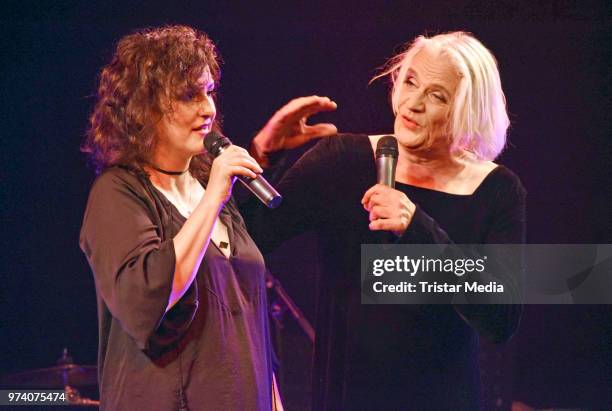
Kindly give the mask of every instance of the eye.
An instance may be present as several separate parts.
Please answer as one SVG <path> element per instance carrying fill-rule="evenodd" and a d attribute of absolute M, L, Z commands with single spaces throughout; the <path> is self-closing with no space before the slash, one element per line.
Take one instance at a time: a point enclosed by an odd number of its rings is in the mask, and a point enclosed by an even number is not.
<path fill-rule="evenodd" d="M 432 99 L 438 102 L 446 103 L 446 99 L 444 95 L 442 93 L 438 92 L 433 92 L 428 95 L 432 98 Z"/>
<path fill-rule="evenodd" d="M 201 91 L 197 89 L 191 89 L 187 91 L 179 98 L 183 101 L 186 102 L 191 102 L 198 101 L 202 99 Z"/>
<path fill-rule="evenodd" d="M 414 81 L 412 77 L 408 77 L 407 79 L 406 77 L 405 84 L 406 84 L 410 87 L 416 87 L 416 83 Z"/>

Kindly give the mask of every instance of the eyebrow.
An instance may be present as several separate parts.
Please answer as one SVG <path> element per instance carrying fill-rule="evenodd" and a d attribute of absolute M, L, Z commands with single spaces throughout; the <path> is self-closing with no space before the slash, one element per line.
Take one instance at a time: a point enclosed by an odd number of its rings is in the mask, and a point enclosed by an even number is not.
<path fill-rule="evenodd" d="M 214 80 L 210 79 L 205 82 L 200 82 L 196 83 L 198 87 L 202 87 L 207 89 L 205 90 L 209 90 L 215 87 L 216 86 L 216 82 Z"/>
<path fill-rule="evenodd" d="M 437 83 L 433 83 L 429 85 L 430 89 L 431 87 L 439 89 L 444 92 L 449 96 L 452 94 L 443 86 Z M 412 76 L 418 79 L 418 74 L 412 68 L 408 68 L 406 77 L 413 75 Z"/>

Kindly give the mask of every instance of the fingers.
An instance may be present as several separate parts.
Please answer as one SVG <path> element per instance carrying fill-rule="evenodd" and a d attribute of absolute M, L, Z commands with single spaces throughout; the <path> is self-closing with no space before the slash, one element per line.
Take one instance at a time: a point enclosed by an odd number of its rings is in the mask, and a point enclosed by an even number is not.
<path fill-rule="evenodd" d="M 224 149 L 222 155 L 232 154 L 237 153 L 247 154 L 248 156 L 248 151 L 245 149 L 239 146 L 235 145 L 230 145 L 225 148 Z"/>
<path fill-rule="evenodd" d="M 337 134 L 338 131 L 335 125 L 330 123 L 318 123 L 320 124 L 309 125 L 305 126 L 306 133 L 312 138 L 325 137 L 331 136 Z"/>
<path fill-rule="evenodd" d="M 251 158 L 238 157 L 233 159 L 227 163 L 227 168 L 231 175 L 245 175 L 252 178 L 256 178 L 259 173 L 260 175 L 263 171 L 259 165 Z M 247 171 L 246 175 L 243 170 Z"/>
<path fill-rule="evenodd" d="M 325 123 L 310 125 L 306 125 L 307 117 L 320 112 L 336 110 L 337 104 L 327 97 L 310 96 L 308 97 L 302 97 L 291 100 L 276 112 L 254 139 L 258 148 L 258 152 L 268 154 L 279 150 L 296 148 L 315 138 L 333 135 L 337 134 L 337 129 L 333 124 Z"/>
<path fill-rule="evenodd" d="M 220 155 L 215 159 L 213 165 L 216 163 L 221 168 L 225 169 L 225 171 L 232 175 L 243 175 L 254 178 L 259 174 L 263 172 L 263 170 L 256 161 L 256 160 L 251 157 L 245 149 L 237 146 L 230 146 Z"/>
<path fill-rule="evenodd" d="M 379 230 L 392 231 L 395 233 L 404 233 L 413 218 L 415 206 L 404 193 L 380 184 L 376 184 L 366 191 L 363 196 L 361 202 L 365 210 L 369 212 L 369 228 L 374 231 Z"/>
<path fill-rule="evenodd" d="M 376 184 L 366 191 L 362 198 L 361 202 L 365 209 L 369 211 L 371 207 L 371 204 L 373 200 L 373 196 L 377 196 L 376 200 L 380 201 L 380 197 L 389 190 L 393 190 L 389 187 L 381 184 Z"/>
<path fill-rule="evenodd" d="M 257 173 L 253 172 L 250 168 L 244 166 L 240 166 L 236 165 L 238 166 L 233 166 L 228 169 L 230 175 L 233 176 L 237 176 L 239 175 L 251 178 L 251 179 L 255 179 L 257 177 Z"/>
<path fill-rule="evenodd" d="M 337 104 L 327 97 L 313 96 L 301 97 L 292 100 L 284 106 L 276 113 L 275 117 L 279 116 L 281 121 L 297 121 L 303 118 L 306 118 L 318 112 L 331 111 L 336 110 Z"/>
<path fill-rule="evenodd" d="M 399 218 L 379 219 L 369 222 L 369 229 L 372 231 L 388 231 L 392 232 L 398 236 L 400 236 L 404 234 L 410 224 L 411 220 L 406 218 L 401 217 Z"/>
<path fill-rule="evenodd" d="M 213 160 L 208 183 L 206 190 L 207 198 L 218 200 L 222 203 L 227 202 L 231 193 L 236 177 L 242 176 L 254 179 L 263 171 L 254 159 L 250 156 L 246 150 L 238 146 L 233 145 L 228 147 L 218 156 Z"/>
<path fill-rule="evenodd" d="M 314 96 L 301 97 L 293 99 L 279 110 L 286 114 L 295 113 L 300 113 L 303 115 L 310 115 L 316 112 L 325 111 L 332 111 L 337 108 L 337 104 L 328 97 L 322 97 L 314 95 Z"/>
<path fill-rule="evenodd" d="M 372 207 L 372 208 L 369 213 L 369 220 L 372 221 L 382 218 L 384 219 L 389 218 L 393 216 L 393 211 L 390 207 L 377 205 L 377 206 Z"/>
<path fill-rule="evenodd" d="M 226 158 L 230 161 L 239 161 L 244 166 L 249 168 L 258 173 L 264 172 L 263 170 L 259 165 L 255 159 L 249 154 L 247 150 L 241 147 L 237 146 L 230 146 L 229 149 L 223 154 L 227 154 Z"/>
<path fill-rule="evenodd" d="M 385 198 L 384 194 L 376 192 L 372 194 L 371 194 L 368 199 L 363 205 L 364 209 L 367 211 L 371 211 L 374 206 L 378 204 L 386 204 Z"/>
<path fill-rule="evenodd" d="M 290 149 L 302 146 L 304 144 L 316 138 L 326 137 L 330 137 L 337 134 L 337 129 L 335 125 L 328 123 L 323 123 L 310 126 L 304 125 L 303 133 L 293 136 L 289 139 L 286 139 L 284 145 L 283 149 Z"/>
<path fill-rule="evenodd" d="M 369 229 L 373 231 L 402 231 L 405 229 L 402 225 L 398 220 L 394 219 L 377 219 L 369 223 Z"/>

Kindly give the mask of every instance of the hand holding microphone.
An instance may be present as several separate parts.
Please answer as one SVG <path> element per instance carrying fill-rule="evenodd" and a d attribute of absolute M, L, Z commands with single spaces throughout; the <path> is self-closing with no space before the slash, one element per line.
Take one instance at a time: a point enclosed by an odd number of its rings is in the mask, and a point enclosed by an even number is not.
<path fill-rule="evenodd" d="M 395 185 L 395 171 L 397 166 L 398 154 L 397 140 L 392 136 L 385 136 L 380 138 L 377 144 L 376 155 L 377 184 L 367 190 L 361 201 L 365 210 L 369 212 L 369 229 L 375 231 L 379 230 L 390 231 L 399 236 L 403 234 L 410 224 L 416 207 L 403 192 L 394 189 Z"/>
<path fill-rule="evenodd" d="M 218 178 L 224 181 L 231 181 L 223 194 L 226 202 L 229 197 L 234 179 L 228 180 L 228 177 L 236 177 L 269 208 L 276 208 L 281 203 L 282 199 L 280 195 L 261 175 L 257 174 L 263 171 L 257 163 L 248 153 L 245 149 L 232 145 L 231 141 L 226 137 L 214 131 L 205 136 L 204 141 L 204 145 L 206 149 L 215 159 L 211 171 L 211 176 L 209 182 L 209 186 L 215 182 Z"/>

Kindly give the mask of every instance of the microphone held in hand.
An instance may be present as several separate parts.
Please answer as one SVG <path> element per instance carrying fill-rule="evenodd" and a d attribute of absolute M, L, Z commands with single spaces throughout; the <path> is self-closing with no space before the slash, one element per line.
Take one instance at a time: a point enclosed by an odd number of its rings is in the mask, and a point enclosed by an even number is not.
<path fill-rule="evenodd" d="M 387 135 L 382 137 L 378 140 L 376 151 L 376 159 L 377 181 L 379 183 L 394 188 L 395 186 L 395 175 L 398 157 L 398 144 L 395 137 Z"/>
<path fill-rule="evenodd" d="M 254 179 L 244 176 L 237 176 L 238 179 L 258 198 L 268 207 L 273 209 L 279 206 L 282 200 L 282 197 L 260 174 Z M 214 131 L 212 131 L 205 136 L 204 141 L 204 145 L 207 151 L 214 157 L 219 156 L 223 151 L 226 148 L 232 144 L 228 138 Z"/>

